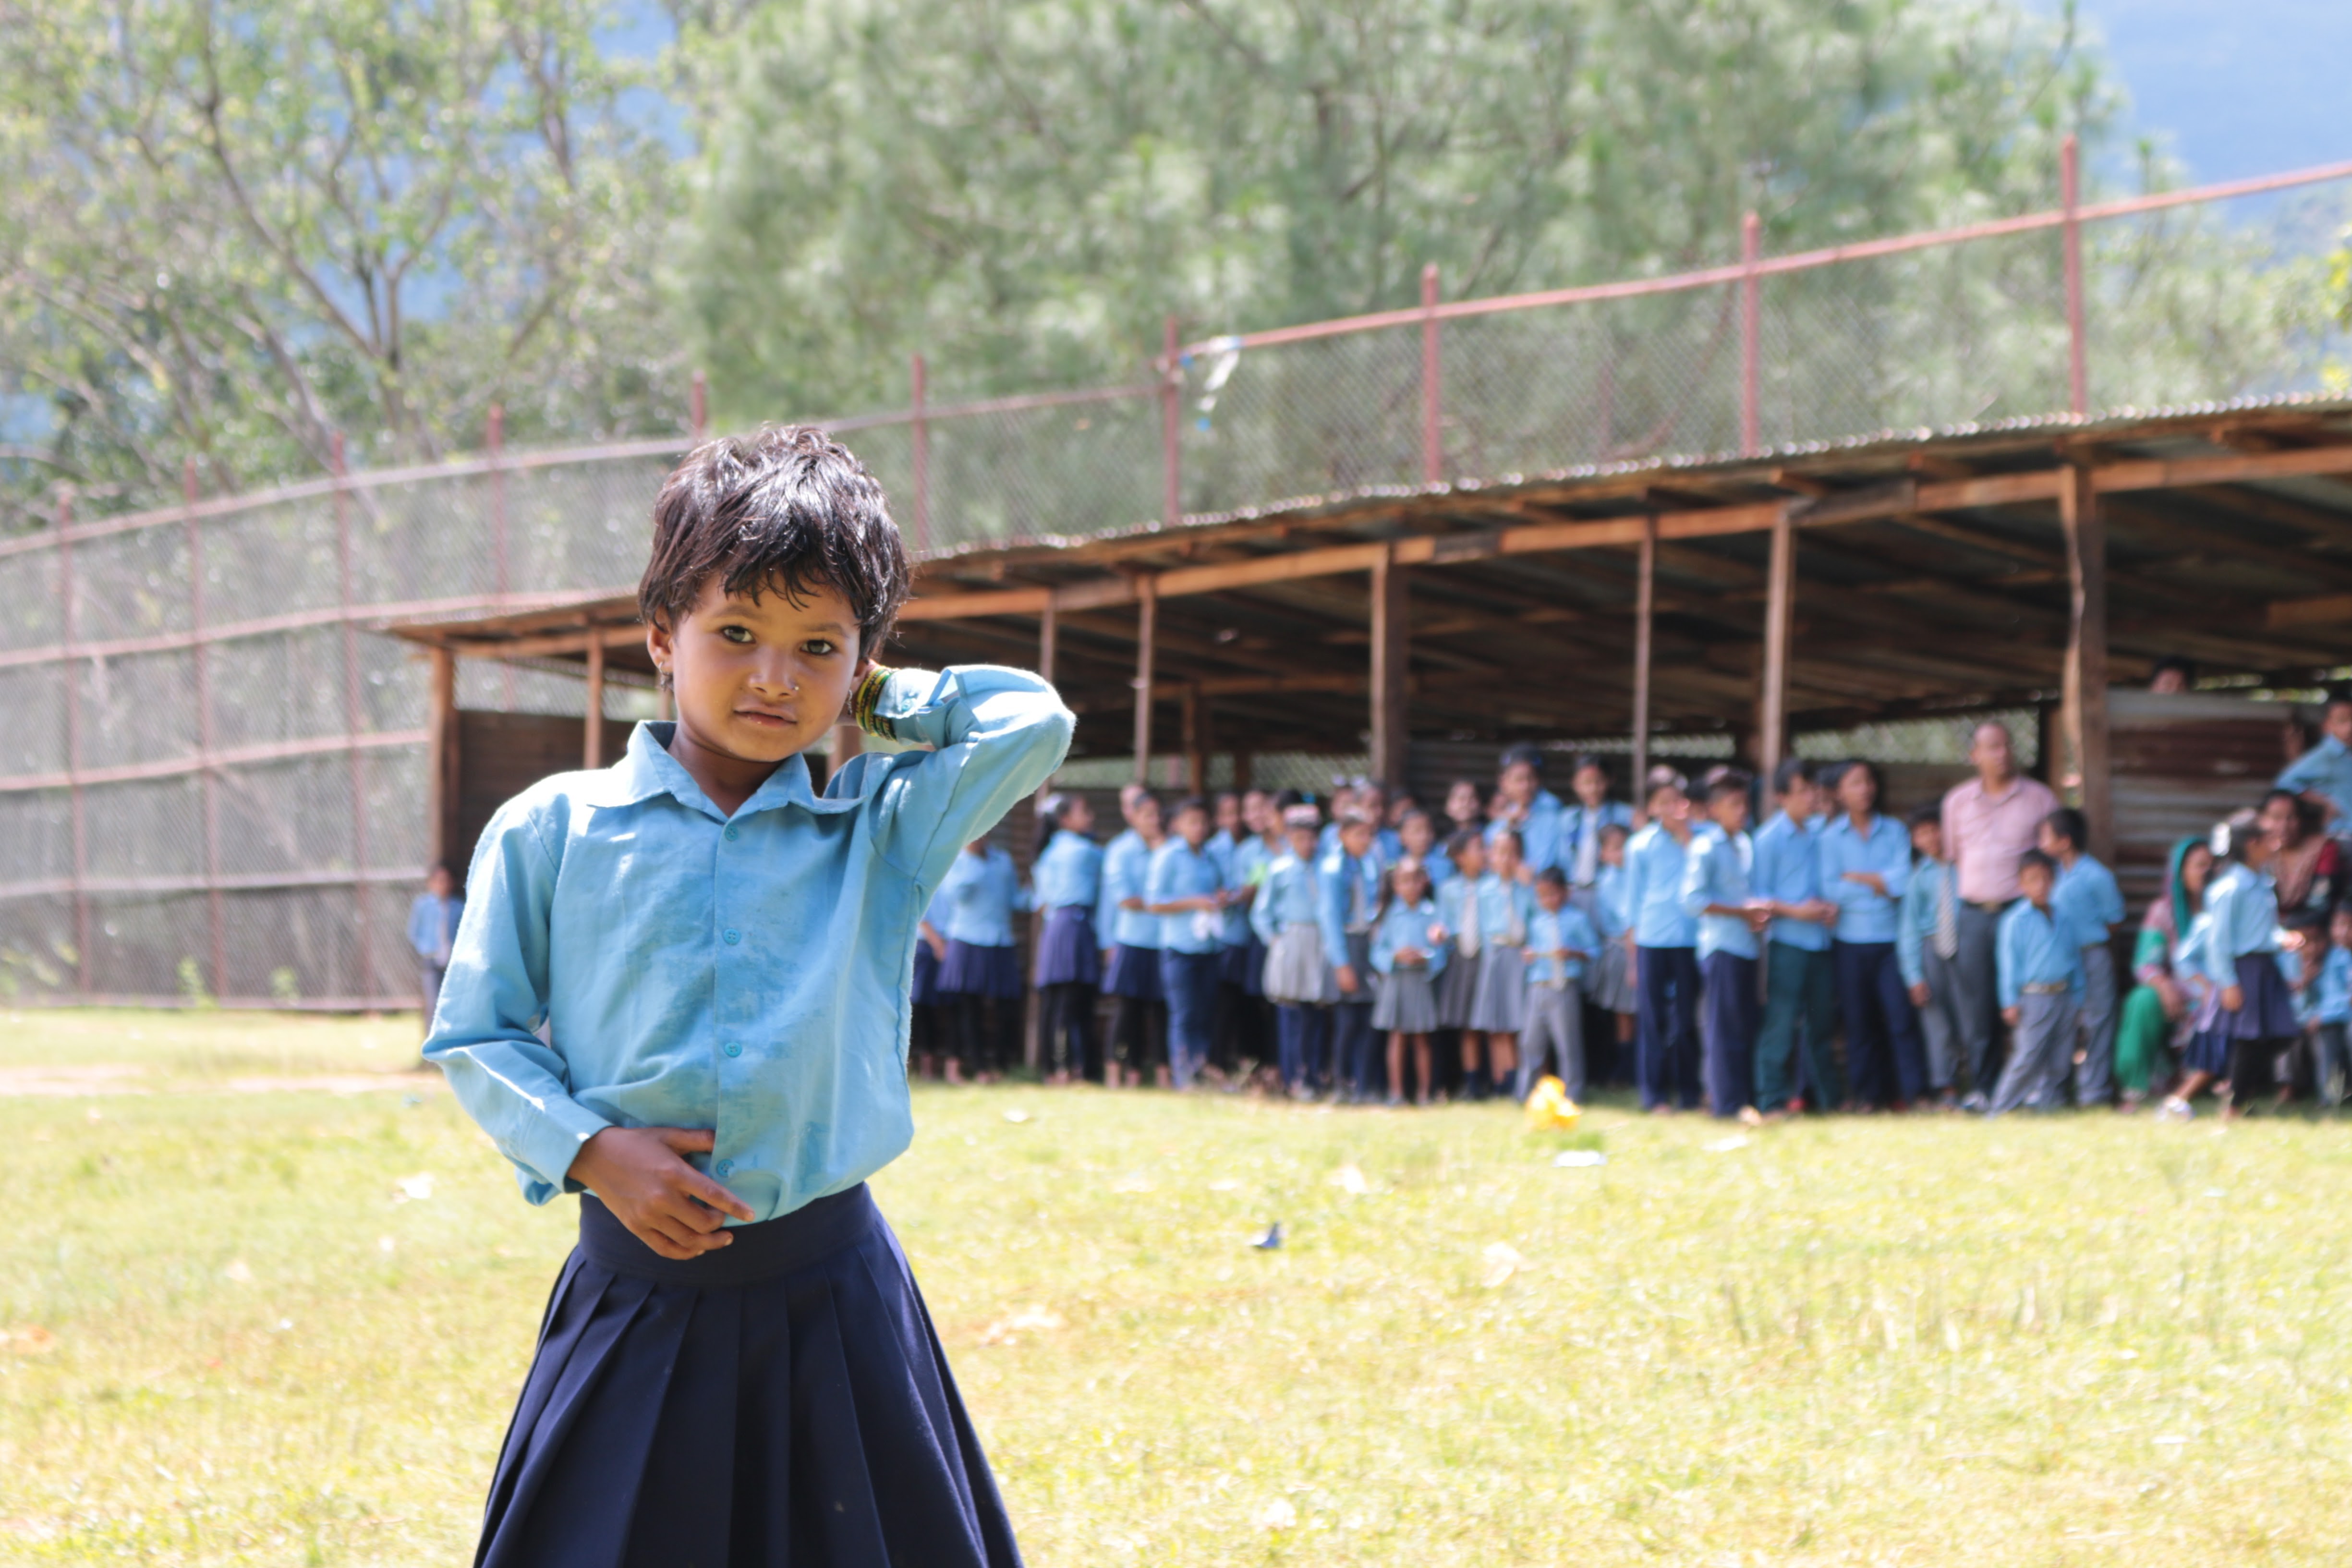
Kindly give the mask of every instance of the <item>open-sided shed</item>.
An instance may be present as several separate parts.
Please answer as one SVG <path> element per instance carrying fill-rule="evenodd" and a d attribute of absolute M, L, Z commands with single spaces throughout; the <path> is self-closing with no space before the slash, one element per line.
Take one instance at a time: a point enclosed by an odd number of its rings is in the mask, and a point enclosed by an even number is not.
<path fill-rule="evenodd" d="M 2164 655 L 2188 656 L 2210 672 L 2306 687 L 2346 660 L 2352 610 L 2352 402 L 2297 400 L 1882 436 L 1736 460 L 1666 461 L 1304 498 L 1283 505 L 1087 537 L 962 551 L 921 562 L 893 661 L 1018 663 L 1047 671 L 1082 718 L 1074 755 L 1188 754 L 1202 777 L 1208 754 L 1298 751 L 1369 752 L 1378 773 L 1402 780 L 1412 741 L 1630 734 L 1637 762 L 1656 733 L 1730 730 L 1745 755 L 1769 767 L 1795 731 L 2058 700 L 2053 741 L 2104 844 L 2113 826 L 2108 684 L 2139 682 Z M 460 856 L 467 846 L 451 661 L 461 657 L 576 660 L 593 688 L 620 668 L 649 672 L 630 594 L 544 613 L 396 627 L 436 653 L 436 847 Z M 583 760 L 607 755 L 604 726 L 582 736 Z"/>

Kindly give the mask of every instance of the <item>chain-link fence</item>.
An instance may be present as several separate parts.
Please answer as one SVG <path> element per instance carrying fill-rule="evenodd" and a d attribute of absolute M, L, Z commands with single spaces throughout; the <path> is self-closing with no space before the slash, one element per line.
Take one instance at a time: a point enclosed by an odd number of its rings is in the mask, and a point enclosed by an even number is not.
<path fill-rule="evenodd" d="M 2092 409 L 2184 404 L 2315 386 L 2331 347 L 2320 247 L 2288 255 L 2221 226 L 2209 206 L 2084 210 L 2079 310 L 2069 311 L 2065 224 L 2050 215 L 1948 235 L 1521 300 L 1477 302 L 1196 343 L 1148 383 L 870 416 L 835 425 L 886 483 L 908 539 L 922 552 L 1094 534 L 1162 521 L 1169 493 L 1193 517 L 1373 488 L 1529 474 L 1670 455 L 1717 454 L 2067 409 L 2078 355 Z M 642 565 L 650 499 L 683 439 L 470 460 L 427 470 L 359 475 L 131 516 L 79 521 L 0 544 L 0 993 L 20 1000 L 202 999 L 331 1006 L 400 1005 L 412 992 L 404 919 L 425 854 L 425 679 L 384 624 L 551 606 L 628 587 Z M 581 715 L 586 688 L 560 671 L 463 663 L 461 707 Z M 604 699 L 615 717 L 646 699 L 615 682 Z M 1292 770 L 1321 780 L 1333 760 L 1313 758 Z"/>

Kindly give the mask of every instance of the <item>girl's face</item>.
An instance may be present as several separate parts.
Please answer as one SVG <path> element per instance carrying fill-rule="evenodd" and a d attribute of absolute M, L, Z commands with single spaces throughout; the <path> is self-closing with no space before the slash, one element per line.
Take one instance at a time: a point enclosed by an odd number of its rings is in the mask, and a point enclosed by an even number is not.
<path fill-rule="evenodd" d="M 1521 857 L 1517 846 L 1510 837 L 1505 836 L 1496 839 L 1492 847 L 1491 857 L 1494 870 L 1499 876 L 1507 879 L 1513 878 L 1520 868 Z"/>
<path fill-rule="evenodd" d="M 1244 827 L 1242 804 L 1238 796 L 1227 795 L 1217 797 L 1215 805 L 1215 823 L 1217 830 L 1237 837 Z"/>
<path fill-rule="evenodd" d="M 1073 795 L 1065 809 L 1061 825 L 1063 828 L 1083 836 L 1090 832 L 1094 826 L 1095 818 L 1090 806 L 1082 797 Z"/>
<path fill-rule="evenodd" d="M 1499 780 L 1500 794 L 1513 805 L 1525 805 L 1533 801 L 1538 790 L 1538 776 L 1534 767 L 1527 763 L 1515 763 L 1502 771 Z"/>
<path fill-rule="evenodd" d="M 1243 794 L 1241 805 L 1244 824 L 1251 833 L 1261 835 L 1269 830 L 1269 799 L 1263 792 L 1253 790 Z"/>
<path fill-rule="evenodd" d="M 1315 858 L 1318 843 L 1318 833 L 1315 828 L 1307 826 L 1294 826 L 1287 829 L 1287 840 L 1292 852 L 1301 861 L 1310 861 Z"/>
<path fill-rule="evenodd" d="M 1395 873 L 1395 887 L 1399 900 L 1410 905 L 1417 905 L 1427 900 L 1430 885 L 1425 870 L 1416 865 L 1400 867 Z"/>
<path fill-rule="evenodd" d="M 714 573 L 706 581 L 696 602 L 674 628 L 648 626 L 646 642 L 655 663 L 673 678 L 680 736 L 701 752 L 734 761 L 772 763 L 807 749 L 840 721 L 848 697 L 870 664 L 861 655 L 857 615 L 844 595 L 824 584 L 810 584 L 796 599 L 774 586 L 754 598 L 726 594 L 722 574 Z"/>
<path fill-rule="evenodd" d="M 1842 808 L 1852 816 L 1866 816 L 1874 809 L 1877 794 L 1875 782 L 1867 767 L 1848 767 L 1840 776 L 1836 787 L 1837 798 Z"/>
<path fill-rule="evenodd" d="M 2329 937 L 2332 945 L 2341 948 L 2352 948 L 2352 912 L 2339 910 L 2332 917 L 2329 928 Z"/>
<path fill-rule="evenodd" d="M 1405 818 L 1399 827 L 1400 839 L 1406 851 L 1417 858 L 1423 858 L 1429 853 L 1433 842 L 1433 829 L 1425 816 L 1417 813 Z"/>
<path fill-rule="evenodd" d="M 1622 867 L 1624 862 L 1626 838 L 1621 834 L 1608 834 L 1600 843 L 1599 857 L 1601 864 L 1612 867 Z"/>
<path fill-rule="evenodd" d="M 2184 857 L 2181 868 L 2181 877 L 2184 889 L 2193 898 L 2200 898 L 2210 881 L 2215 860 L 2209 847 L 2200 844 L 2190 848 Z"/>
<path fill-rule="evenodd" d="M 1912 843 L 1915 852 L 1929 858 L 1942 860 L 1942 837 L 1939 824 L 1928 823 L 1913 827 L 1911 835 Z"/>
<path fill-rule="evenodd" d="M 1456 856 L 1458 872 L 1464 876 L 1474 878 L 1483 874 L 1486 865 L 1486 856 L 1483 841 L 1473 839 Z"/>
<path fill-rule="evenodd" d="M 1476 822 L 1483 813 L 1478 786 L 1468 781 L 1458 781 L 1449 789 L 1445 808 L 1448 818 L 1458 825 L 1467 825 Z"/>
<path fill-rule="evenodd" d="M 2283 795 L 2274 795 L 2265 802 L 2262 809 L 2260 820 L 2263 829 L 2284 847 L 2294 847 L 2301 838 L 2301 815 L 2294 800 Z"/>
<path fill-rule="evenodd" d="M 1146 797 L 1138 800 L 1129 811 L 1130 820 L 1136 831 L 1147 840 L 1156 840 L 1163 836 L 1161 809 L 1156 799 Z"/>

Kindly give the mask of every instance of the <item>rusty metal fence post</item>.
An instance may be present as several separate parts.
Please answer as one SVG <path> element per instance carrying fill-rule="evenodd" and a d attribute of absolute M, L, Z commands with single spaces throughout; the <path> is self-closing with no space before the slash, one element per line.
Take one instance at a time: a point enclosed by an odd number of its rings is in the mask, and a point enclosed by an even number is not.
<path fill-rule="evenodd" d="M 2081 217 L 2079 194 L 2079 146 L 2077 138 L 2070 133 L 2062 143 L 2061 169 L 2064 289 L 2069 345 L 2068 377 L 2070 412 L 2079 417 L 2088 413 L 2087 359 L 2081 244 Z"/>
<path fill-rule="evenodd" d="M 197 514 L 198 482 L 195 460 L 191 457 L 183 462 L 183 499 L 187 513 L 184 528 L 189 575 L 192 673 L 197 721 L 199 782 L 212 995 L 227 994 L 226 916 L 221 878 L 216 766 L 214 762 L 215 732 L 205 620 L 204 542 Z"/>
<path fill-rule="evenodd" d="M 1422 479 L 1425 485 L 1434 486 L 1444 482 L 1441 323 L 1435 312 L 1440 300 L 1439 268 L 1435 263 L 1425 264 L 1421 276 L 1422 331 Z"/>
<path fill-rule="evenodd" d="M 344 676 L 344 698 L 349 785 L 352 796 L 352 889 L 359 953 L 358 997 L 375 997 L 373 925 L 368 875 L 370 862 L 365 760 L 362 752 L 363 680 L 354 610 L 352 540 L 344 436 L 339 430 L 331 436 L 331 468 L 334 479 L 333 506 L 338 560 L 340 624 Z"/>
<path fill-rule="evenodd" d="M 927 366 L 923 354 L 912 355 L 910 368 L 911 412 L 911 455 L 914 552 L 919 557 L 929 554 L 930 543 L 929 508 L 929 424 L 926 415 L 927 389 Z"/>
<path fill-rule="evenodd" d="M 1742 455 L 1753 458 L 1763 450 L 1760 422 L 1760 217 L 1752 209 L 1744 215 L 1741 226 L 1740 337 L 1740 425 Z"/>

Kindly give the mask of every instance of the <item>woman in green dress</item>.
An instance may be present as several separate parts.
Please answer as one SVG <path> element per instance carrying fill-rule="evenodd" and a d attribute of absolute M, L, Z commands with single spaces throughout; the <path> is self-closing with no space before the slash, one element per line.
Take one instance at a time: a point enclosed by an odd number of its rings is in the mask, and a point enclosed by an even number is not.
<path fill-rule="evenodd" d="M 2126 1000 L 2118 1028 L 2114 1065 L 2125 1110 L 2137 1107 L 2165 1063 L 2178 1026 L 2195 1011 L 2198 1000 L 2186 978 L 2174 972 L 2182 935 L 2189 931 L 2200 909 L 2214 859 L 2204 838 L 2193 836 L 2179 839 L 2170 855 L 2167 892 L 2152 902 L 2143 922 L 2134 956 L 2134 973 L 2139 984 Z"/>

